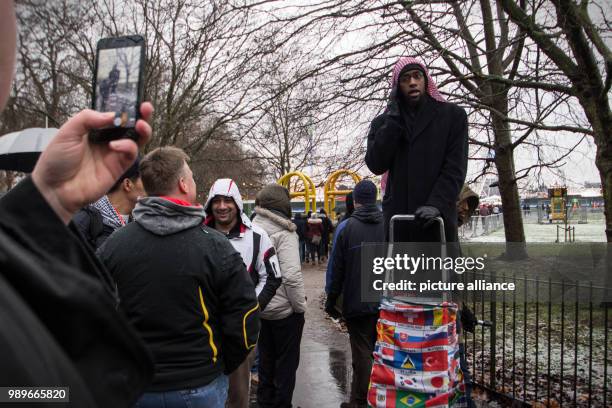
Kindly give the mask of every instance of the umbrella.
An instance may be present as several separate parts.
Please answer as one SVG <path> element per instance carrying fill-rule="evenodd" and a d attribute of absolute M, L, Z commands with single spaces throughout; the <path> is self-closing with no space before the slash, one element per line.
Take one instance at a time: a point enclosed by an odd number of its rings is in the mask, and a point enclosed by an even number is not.
<path fill-rule="evenodd" d="M 26 172 L 32 172 L 40 154 L 59 130 L 54 128 L 29 128 L 21 131 L 10 133 L 0 137 L 0 170 L 8 170 Z"/>

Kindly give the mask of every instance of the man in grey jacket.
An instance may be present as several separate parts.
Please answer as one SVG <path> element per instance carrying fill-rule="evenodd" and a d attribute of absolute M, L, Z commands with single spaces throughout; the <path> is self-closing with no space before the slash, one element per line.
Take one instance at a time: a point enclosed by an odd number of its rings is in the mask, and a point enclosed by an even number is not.
<path fill-rule="evenodd" d="M 284 187 L 274 184 L 266 186 L 257 194 L 254 223 L 267 232 L 276 249 L 281 271 L 282 283 L 262 314 L 262 326 L 258 343 L 260 356 L 259 367 L 259 382 L 257 400 L 259 407 L 290 407 L 296 378 L 295 374 L 299 364 L 301 336 L 304 324 L 304 313 L 306 309 L 306 303 L 296 227 L 291 220 L 290 194 Z"/>

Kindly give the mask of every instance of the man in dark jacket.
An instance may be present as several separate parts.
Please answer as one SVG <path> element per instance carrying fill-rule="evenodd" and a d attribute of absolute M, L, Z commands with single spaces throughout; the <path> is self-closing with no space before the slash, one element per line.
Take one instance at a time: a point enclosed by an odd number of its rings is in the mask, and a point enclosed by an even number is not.
<path fill-rule="evenodd" d="M 392 89 L 387 108 L 384 113 L 376 117 L 371 123 L 365 160 L 368 167 L 374 174 L 388 173 L 387 185 L 382 203 L 386 231 L 391 217 L 396 214 L 415 214 L 419 223 L 408 223 L 397 230 L 395 241 L 410 242 L 434 242 L 440 240 L 433 218 L 441 215 L 445 223 L 445 233 L 447 241 L 457 241 L 457 221 L 456 202 L 465 179 L 467 167 L 467 116 L 463 109 L 454 104 L 446 102 L 437 89 L 425 66 L 414 58 L 402 57 L 393 68 Z"/>
<path fill-rule="evenodd" d="M 306 254 L 306 221 L 305 214 L 301 213 L 295 213 L 293 220 L 293 222 L 296 226 L 296 231 L 298 235 L 299 243 L 299 247 L 300 259 L 301 263 L 304 263 Z"/>
<path fill-rule="evenodd" d="M 319 217 L 321 217 L 323 230 L 321 242 L 321 256 L 327 259 L 328 257 L 329 245 L 330 235 L 333 231 L 333 225 L 325 210 L 322 207 L 319 211 Z"/>
<path fill-rule="evenodd" d="M 67 406 L 89 408 L 115 407 L 122 408 L 132 407 L 137 397 L 148 383 L 152 374 L 152 363 L 146 349 L 122 314 L 117 311 L 117 296 L 112 280 L 88 246 L 79 240 L 79 233 L 69 222 L 78 209 L 102 196 L 136 159 L 139 144 L 145 144 L 151 137 L 151 127 L 145 122 L 151 118 L 153 107 L 148 102 L 140 106 L 141 118 L 135 125 L 139 140 L 122 139 L 106 144 L 90 144 L 86 135 L 89 130 L 112 125 L 113 115 L 85 110 L 72 117 L 63 125 L 37 161 L 34 171 L 0 200 L 0 318 L 3 328 L 0 332 L 0 387 L 69 387 L 69 403 L 40 403 L 36 406 Z M 6 103 L 14 70 L 16 23 L 13 2 L 0 0 L 0 112 Z"/>
<path fill-rule="evenodd" d="M 139 407 L 164 407 L 164 401 L 182 399 L 187 393 L 192 407 L 225 407 L 228 379 L 226 375 L 236 369 L 254 347 L 259 330 L 259 309 L 253 283 L 248 274 L 240 255 L 223 235 L 211 228 L 202 225 L 205 214 L 202 206 L 194 204 L 196 197 L 196 186 L 184 152 L 175 147 L 163 147 L 152 151 L 141 161 L 141 175 L 145 189 L 149 197 L 140 199 L 134 211 L 134 222 L 115 232 L 99 249 L 98 254 L 113 276 L 122 301 L 121 307 L 152 353 L 155 361 L 155 374 L 152 385 L 139 401 Z"/>
<path fill-rule="evenodd" d="M 145 194 L 140 175 L 138 158 L 131 167 L 116 181 L 107 194 L 97 201 L 83 208 L 74 216 L 72 221 L 79 230 L 89 244 L 95 249 L 99 248 L 110 235 L 117 229 L 125 225 L 131 220 L 131 214 L 136 204 L 137 200 Z"/>
<path fill-rule="evenodd" d="M 353 213 L 354 211 L 353 195 L 352 191 L 346 195 L 346 212 L 344 216 L 341 220 L 339 220 L 334 232 L 332 243 L 331 254 L 327 264 L 326 273 L 326 279 L 325 292 L 328 293 L 330 288 L 333 274 L 333 266 L 334 252 L 336 245 L 338 234 L 343 230 L 346 225 L 346 223 Z"/>
<path fill-rule="evenodd" d="M 353 374 L 350 398 L 350 403 L 341 405 L 348 407 L 365 407 L 367 403 L 367 395 L 370 373 L 372 366 L 372 356 L 376 339 L 376 326 L 379 304 L 361 302 L 361 243 L 366 242 L 384 242 L 383 216 L 376 204 L 377 188 L 370 180 L 363 180 L 354 187 L 353 196 L 355 210 L 351 217 L 345 222 L 345 226 L 337 235 L 333 255 L 333 273 L 325 308 L 326 312 L 333 317 L 337 317 L 335 306 L 338 296 L 343 295 L 342 314 L 346 321 L 350 340 L 352 358 Z"/>

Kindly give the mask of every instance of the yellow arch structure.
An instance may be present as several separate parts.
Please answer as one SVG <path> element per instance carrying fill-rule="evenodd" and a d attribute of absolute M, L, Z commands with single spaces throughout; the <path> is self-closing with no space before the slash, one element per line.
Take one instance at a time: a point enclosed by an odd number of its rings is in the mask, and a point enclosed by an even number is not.
<path fill-rule="evenodd" d="M 305 207 L 305 212 L 311 211 L 316 212 L 316 189 L 314 184 L 310 177 L 299 171 L 295 171 L 286 174 L 277 180 L 277 184 L 284 186 L 289 190 L 291 198 L 300 197 L 304 197 Z M 290 188 L 290 182 L 293 177 L 298 177 L 304 183 L 304 190 L 292 192 Z"/>
<path fill-rule="evenodd" d="M 324 193 L 324 207 L 328 216 L 335 220 L 336 216 L 335 212 L 336 200 L 336 196 L 345 195 L 349 194 L 352 190 L 336 190 L 336 183 L 338 179 L 345 175 L 350 175 L 355 183 L 356 185 L 362 178 L 354 172 L 346 169 L 342 169 L 336 171 L 330 175 L 325 184 Z"/>

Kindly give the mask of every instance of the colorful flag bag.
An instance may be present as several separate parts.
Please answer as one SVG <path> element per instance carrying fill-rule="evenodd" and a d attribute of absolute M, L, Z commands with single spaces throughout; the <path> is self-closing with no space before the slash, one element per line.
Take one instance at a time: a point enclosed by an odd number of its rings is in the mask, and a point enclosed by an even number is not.
<path fill-rule="evenodd" d="M 368 406 L 379 408 L 404 407 L 416 408 L 423 407 L 468 407 L 465 398 L 465 386 L 459 362 L 459 348 L 456 328 L 457 312 L 458 308 L 455 303 L 445 302 L 438 305 L 412 304 L 384 299 L 381 304 L 380 314 L 377 326 L 377 338 L 368 394 Z"/>

